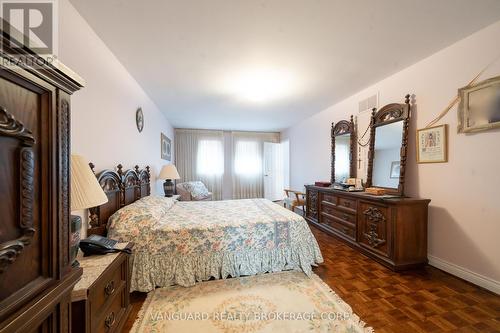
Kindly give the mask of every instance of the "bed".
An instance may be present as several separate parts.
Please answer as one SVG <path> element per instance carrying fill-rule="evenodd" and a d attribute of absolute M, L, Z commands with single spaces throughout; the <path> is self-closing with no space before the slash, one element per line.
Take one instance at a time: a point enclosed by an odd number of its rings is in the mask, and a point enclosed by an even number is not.
<path fill-rule="evenodd" d="M 124 170 L 120 167 L 117 172 L 107 170 L 97 175 L 99 182 L 110 200 L 106 204 L 91 209 L 91 217 L 89 233 L 103 234 L 107 230 L 108 237 L 122 241 L 134 241 L 134 251 L 132 263 L 131 291 L 149 292 L 156 287 L 163 287 L 176 284 L 188 287 L 199 281 L 289 270 L 301 270 L 309 276 L 312 272 L 311 268 L 323 261 L 317 242 L 304 219 L 300 216 L 267 199 L 255 199 L 195 202 L 179 202 L 171 198 L 150 196 L 149 179 L 149 170 Z"/>

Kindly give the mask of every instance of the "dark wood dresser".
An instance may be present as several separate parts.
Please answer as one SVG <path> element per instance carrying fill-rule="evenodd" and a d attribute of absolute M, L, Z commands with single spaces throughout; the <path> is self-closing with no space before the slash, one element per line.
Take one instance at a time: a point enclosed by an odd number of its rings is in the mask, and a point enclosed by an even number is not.
<path fill-rule="evenodd" d="M 28 49 L 24 48 L 13 50 L 16 45 L 5 31 L 1 31 L 0 42 L 0 169 L 0 332 L 70 332 L 71 308 L 71 291 L 82 274 L 82 270 L 71 266 L 69 250 L 70 194 L 70 95 L 83 86 L 83 80 L 60 64 L 45 62 Z M 31 58 L 25 63 L 14 57 L 17 51 L 17 57 Z"/>
<path fill-rule="evenodd" d="M 75 287 L 71 295 L 72 301 L 72 333 L 115 332 L 121 332 L 123 326 L 130 312 L 131 308 L 129 298 L 130 282 L 129 255 L 125 253 L 117 253 L 102 255 L 97 255 L 86 257 L 77 257 L 83 270 L 82 278 Z M 119 243 L 116 248 L 132 247 L 132 243 Z"/>
<path fill-rule="evenodd" d="M 427 228 L 428 206 L 431 201 L 427 199 L 395 198 L 387 198 L 370 195 L 363 192 L 348 192 L 327 188 L 306 185 L 306 220 L 314 226 L 344 241 L 354 248 L 394 270 L 401 270 L 415 268 L 427 264 Z"/>

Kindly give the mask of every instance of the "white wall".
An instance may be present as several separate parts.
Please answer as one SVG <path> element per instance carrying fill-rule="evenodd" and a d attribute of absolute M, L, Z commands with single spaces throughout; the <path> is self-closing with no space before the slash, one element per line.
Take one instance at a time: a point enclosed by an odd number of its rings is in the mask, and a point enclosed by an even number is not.
<path fill-rule="evenodd" d="M 96 171 L 115 168 L 120 162 L 126 169 L 133 168 L 137 163 L 141 168 L 147 165 L 151 166 L 151 186 L 152 194 L 163 193 L 162 181 L 157 181 L 156 178 L 163 164 L 170 163 L 160 158 L 160 131 L 173 140 L 173 128 L 165 117 L 134 79 L 75 9 L 67 0 L 61 0 L 59 4 L 59 60 L 86 80 L 86 87 L 72 96 L 71 107 L 71 145 L 72 153 L 81 154 L 96 165 Z M 142 133 L 138 133 L 135 122 L 135 113 L 138 107 L 142 107 L 145 120 L 145 124 Z M 86 237 L 87 219 L 86 212 L 72 212 L 83 217 L 82 237 Z"/>
<path fill-rule="evenodd" d="M 496 291 L 500 293 L 500 243 L 498 239 L 500 232 L 500 196 L 498 192 L 500 185 L 500 130 L 494 130 L 467 135 L 457 133 L 457 108 L 453 108 L 441 122 L 449 124 L 449 163 L 417 165 L 415 155 L 415 129 L 423 127 L 445 108 L 457 93 L 457 89 L 467 84 L 483 67 L 500 54 L 500 21 L 415 64 L 367 88 L 282 132 L 282 140 L 290 140 L 291 154 L 291 187 L 302 190 L 303 185 L 319 180 L 328 180 L 330 171 L 330 122 L 345 119 L 352 114 L 357 115 L 359 101 L 378 92 L 380 97 L 379 106 L 394 102 L 403 102 L 405 93 L 414 94 L 413 118 L 409 136 L 410 140 L 406 195 L 432 199 L 429 212 L 428 251 L 431 263 Z M 481 78 L 485 79 L 500 74 L 500 62 L 496 62 Z M 359 116 L 360 134 L 364 132 L 369 114 Z"/>
<path fill-rule="evenodd" d="M 152 193 L 163 193 L 162 182 L 155 180 L 163 164 L 170 163 L 160 158 L 160 131 L 173 140 L 173 129 L 165 117 L 134 79 L 75 9 L 67 0 L 59 1 L 59 59 L 86 80 L 86 87 L 72 96 L 71 127 L 72 152 L 83 155 L 96 165 L 96 171 L 114 167 L 121 162 L 125 168 L 132 168 L 137 164 L 141 167 L 148 165 L 152 168 Z M 135 121 L 135 113 L 138 107 L 142 107 L 145 123 L 142 133 L 138 132 Z"/>

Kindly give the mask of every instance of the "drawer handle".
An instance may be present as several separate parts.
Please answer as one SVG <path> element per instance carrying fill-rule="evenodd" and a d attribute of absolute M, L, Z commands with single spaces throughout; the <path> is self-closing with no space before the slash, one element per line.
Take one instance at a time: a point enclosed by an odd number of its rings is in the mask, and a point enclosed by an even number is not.
<path fill-rule="evenodd" d="M 345 214 L 343 214 L 343 218 L 346 220 L 349 220 L 349 215 Z"/>
<path fill-rule="evenodd" d="M 344 204 L 346 207 L 350 207 L 350 202 L 346 201 L 345 200 Z"/>
<path fill-rule="evenodd" d="M 105 325 L 107 328 L 111 328 L 114 325 L 115 321 L 115 316 L 114 312 L 112 312 L 106 317 L 105 321 Z"/>
<path fill-rule="evenodd" d="M 107 285 L 106 285 L 104 290 L 106 295 L 108 295 L 108 296 L 113 294 L 115 290 L 114 282 L 113 280 L 109 282 L 108 281 Z"/>
<path fill-rule="evenodd" d="M 346 234 L 348 234 L 349 229 L 345 227 L 343 227 L 343 232 Z"/>

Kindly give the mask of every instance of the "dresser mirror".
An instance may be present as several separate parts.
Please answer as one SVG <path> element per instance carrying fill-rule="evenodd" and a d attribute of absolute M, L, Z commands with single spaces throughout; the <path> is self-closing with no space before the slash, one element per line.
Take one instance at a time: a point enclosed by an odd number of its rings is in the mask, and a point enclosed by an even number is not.
<path fill-rule="evenodd" d="M 368 160 L 368 164 L 367 187 L 376 187 L 385 189 L 386 193 L 404 196 L 405 171 L 407 155 L 408 128 L 410 117 L 410 106 L 409 101 L 410 95 L 405 95 L 405 104 L 394 103 L 386 105 L 377 112 L 373 109 L 370 130 L 370 146 Z"/>
<path fill-rule="evenodd" d="M 345 183 L 348 178 L 355 178 L 356 176 L 355 160 L 354 155 L 356 150 L 355 144 L 356 146 L 355 128 L 353 119 L 353 115 L 349 120 L 342 120 L 336 123 L 332 123 L 331 132 L 331 153 L 332 157 L 331 164 L 331 183 Z"/>

